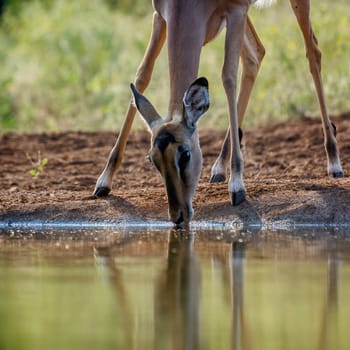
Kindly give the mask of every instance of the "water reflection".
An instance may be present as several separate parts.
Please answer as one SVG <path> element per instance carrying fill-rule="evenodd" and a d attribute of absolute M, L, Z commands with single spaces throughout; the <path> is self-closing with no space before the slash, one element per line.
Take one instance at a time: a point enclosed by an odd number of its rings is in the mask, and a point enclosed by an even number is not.
<path fill-rule="evenodd" d="M 326 241 L 306 241 L 289 237 L 270 243 L 257 239 L 242 240 L 236 237 L 217 242 L 218 236 L 198 237 L 191 233 L 171 231 L 168 239 L 166 260 L 162 263 L 152 283 L 154 288 L 152 303 L 152 349 L 199 349 L 206 348 L 243 350 L 252 349 L 276 349 L 293 340 L 300 327 L 296 326 L 293 331 L 294 323 L 302 322 L 302 315 L 287 314 L 296 302 L 298 311 L 312 303 L 312 312 L 318 315 L 320 328 L 310 327 L 300 337 L 307 337 L 304 349 L 332 349 L 335 343 L 338 349 L 342 348 L 343 343 L 338 341 L 336 334 L 344 325 L 339 326 L 338 303 L 339 269 L 342 255 L 334 245 L 329 249 Z M 108 269 L 109 281 L 121 306 L 128 348 L 134 348 L 132 335 L 135 331 L 136 316 L 129 305 L 133 302 L 128 297 L 125 286 L 128 282 L 128 278 L 118 266 L 114 255 L 115 247 L 95 248 L 95 254 L 101 265 Z M 270 330 L 259 322 L 264 319 L 264 298 L 258 303 L 252 300 L 264 294 L 272 293 L 268 304 L 272 310 L 267 323 L 277 326 L 274 332 L 279 338 L 270 340 L 263 333 Z M 216 312 L 220 315 L 211 314 L 204 300 L 205 288 L 218 289 L 210 299 L 217 298 L 222 303 Z M 223 315 L 223 327 L 221 335 L 211 329 L 212 321 Z M 246 267 L 248 261 L 248 275 L 260 270 L 263 275 L 263 284 L 261 277 L 257 278 L 258 284 L 250 275 L 246 286 Z M 212 347 L 204 346 L 205 340 L 211 336 L 221 344 Z M 311 275 L 316 274 L 307 284 L 309 273 L 302 272 L 309 267 Z M 296 288 L 296 292 L 288 293 L 289 288 Z M 281 317 L 282 322 L 275 318 L 274 313 Z M 307 312 L 308 322 L 312 322 L 312 318 Z M 316 296 L 317 302 L 307 299 Z M 280 336 L 287 331 L 284 341 Z M 289 270 L 291 277 L 285 277 Z M 203 278 L 207 281 L 203 287 Z M 300 264 L 306 265 L 300 269 Z"/>
<path fill-rule="evenodd" d="M 317 235 L 305 236 L 261 232 L 257 233 L 187 232 L 172 230 L 168 232 L 108 234 L 114 239 L 95 241 L 92 237 L 85 241 L 65 241 L 64 235 L 54 239 L 22 240 L 0 239 L 0 276 L 4 282 L 0 289 L 0 314 L 7 322 L 0 332 L 0 348 L 33 349 L 38 347 L 38 343 L 46 345 L 42 348 L 60 349 L 71 343 L 75 344 L 75 349 L 211 349 L 258 350 L 287 349 L 347 349 L 350 341 L 347 328 L 350 318 L 349 298 L 350 294 L 350 242 L 347 238 L 337 239 L 328 235 L 317 240 Z M 30 333 L 24 320 L 33 319 L 40 328 Z M 57 337 L 58 330 L 65 336 Z"/>
<path fill-rule="evenodd" d="M 235 350 L 244 349 L 248 349 L 248 339 L 244 319 L 244 274 L 245 244 L 238 242 L 234 242 L 232 246 L 232 273 L 233 275 L 231 284 L 232 298 L 231 302 L 232 312 L 232 349 Z"/>
<path fill-rule="evenodd" d="M 339 344 L 338 343 L 337 335 L 338 323 L 338 299 L 339 271 L 341 262 L 336 253 L 335 252 L 331 252 L 328 257 L 327 274 L 327 291 L 324 303 L 320 331 L 319 350 L 326 350 L 334 348 L 338 348 Z"/>
<path fill-rule="evenodd" d="M 167 264 L 165 269 L 161 273 L 156 284 L 154 307 L 155 313 L 155 349 L 166 349 L 170 348 L 179 349 L 199 349 L 199 319 L 200 303 L 201 275 L 200 266 L 193 247 L 195 237 L 191 234 L 185 234 L 172 231 L 169 238 Z"/>
<path fill-rule="evenodd" d="M 135 326 L 135 321 L 131 306 L 132 301 L 127 293 L 125 286 L 126 282 L 122 271 L 115 263 L 111 248 L 109 247 L 93 247 L 95 261 L 101 278 L 108 281 L 112 288 L 113 293 L 118 305 L 119 317 L 123 320 L 122 324 L 125 348 L 128 349 L 134 349 L 133 337 Z"/>

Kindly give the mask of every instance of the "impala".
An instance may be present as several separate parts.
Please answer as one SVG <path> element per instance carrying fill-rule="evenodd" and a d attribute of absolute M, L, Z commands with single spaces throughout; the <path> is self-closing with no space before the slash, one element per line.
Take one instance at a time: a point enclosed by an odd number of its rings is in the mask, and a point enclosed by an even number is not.
<path fill-rule="evenodd" d="M 199 178 L 202 164 L 202 157 L 198 137 L 197 122 L 209 107 L 208 81 L 204 78 L 197 79 L 201 49 L 203 45 L 214 39 L 221 30 L 226 27 L 224 62 L 221 74 L 223 85 L 227 96 L 229 119 L 229 127 L 219 156 L 212 168 L 211 182 L 226 181 L 226 169 L 229 168 L 228 189 L 232 205 L 237 205 L 245 200 L 246 192 L 243 179 L 243 161 L 240 145 L 240 129 L 249 99 L 265 50 L 247 14 L 251 5 L 269 5 L 272 0 L 153 0 L 154 11 L 152 33 L 149 43 L 141 63 L 137 71 L 135 81 L 131 86 L 133 98 L 130 102 L 118 139 L 110 154 L 106 165 L 96 184 L 94 195 L 98 197 L 107 195 L 112 187 L 112 177 L 121 164 L 127 140 L 137 108 L 147 124 L 151 135 L 151 146 L 149 158 L 163 178 L 167 193 L 170 219 L 177 225 L 188 224 L 193 215 L 192 201 Z M 309 67 L 314 83 L 320 107 L 328 166 L 328 174 L 333 177 L 342 177 L 343 173 L 338 152 L 335 128 L 329 118 L 326 106 L 321 76 L 321 54 L 311 25 L 309 0 L 289 0 L 303 35 Z M 170 88 L 170 98 L 166 117 L 161 117 L 154 107 L 142 94 L 149 84 L 156 59 L 165 41 L 167 39 Z M 242 64 L 242 76 L 239 95 L 237 91 L 237 77 L 240 57 Z"/>

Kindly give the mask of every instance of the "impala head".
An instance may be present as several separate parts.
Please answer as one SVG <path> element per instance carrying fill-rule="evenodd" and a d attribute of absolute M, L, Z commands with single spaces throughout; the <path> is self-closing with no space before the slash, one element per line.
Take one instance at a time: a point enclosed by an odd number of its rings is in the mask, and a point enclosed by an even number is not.
<path fill-rule="evenodd" d="M 134 97 L 135 105 L 148 126 L 151 134 L 151 148 L 148 155 L 149 159 L 162 176 L 166 189 L 168 201 L 170 218 L 176 225 L 180 226 L 189 223 L 193 215 L 192 201 L 199 179 L 202 166 L 202 155 L 199 143 L 197 129 L 197 123 L 200 117 L 207 111 L 209 104 L 208 83 L 205 78 L 198 78 L 186 91 L 183 98 L 183 108 L 182 115 L 169 116 L 172 118 L 163 119 L 157 112 L 151 103 L 131 85 Z"/>

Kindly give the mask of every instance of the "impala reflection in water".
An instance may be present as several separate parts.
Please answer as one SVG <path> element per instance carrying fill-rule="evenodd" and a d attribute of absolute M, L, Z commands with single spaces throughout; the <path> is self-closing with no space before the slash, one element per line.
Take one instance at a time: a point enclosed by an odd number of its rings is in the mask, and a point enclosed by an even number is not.
<path fill-rule="evenodd" d="M 267 349 L 347 349 L 350 339 L 348 328 L 350 316 L 349 298 L 350 294 L 349 239 L 345 234 L 341 239 L 322 232 L 303 235 L 259 232 L 255 234 L 212 231 L 184 232 L 180 231 L 160 232 L 103 232 L 80 234 L 72 233 L 39 234 L 25 240 L 19 233 L 12 238 L 5 234 L 1 236 L 0 255 L 0 271 L 3 283 L 0 288 L 0 312 L 5 322 L 1 328 L 0 348 L 31 349 L 49 348 L 54 349 L 70 348 L 79 349 Z"/>

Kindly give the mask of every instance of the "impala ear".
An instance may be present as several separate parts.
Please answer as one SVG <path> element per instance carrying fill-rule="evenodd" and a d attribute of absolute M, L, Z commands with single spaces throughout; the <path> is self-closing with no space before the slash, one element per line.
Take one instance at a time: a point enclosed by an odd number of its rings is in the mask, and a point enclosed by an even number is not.
<path fill-rule="evenodd" d="M 208 86 L 208 82 L 206 78 L 202 77 L 194 81 L 185 93 L 183 100 L 184 110 L 184 119 L 188 128 L 194 128 L 197 122 L 202 115 L 208 110 L 210 102 L 209 95 Z"/>
<path fill-rule="evenodd" d="M 159 122 L 163 121 L 162 117 L 161 117 L 148 99 L 139 92 L 136 88 L 134 84 L 130 85 L 133 95 L 135 105 L 142 117 L 142 118 L 146 123 L 150 130 L 151 131 Z"/>

